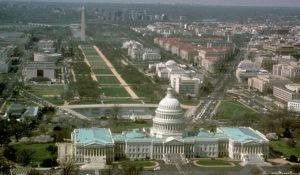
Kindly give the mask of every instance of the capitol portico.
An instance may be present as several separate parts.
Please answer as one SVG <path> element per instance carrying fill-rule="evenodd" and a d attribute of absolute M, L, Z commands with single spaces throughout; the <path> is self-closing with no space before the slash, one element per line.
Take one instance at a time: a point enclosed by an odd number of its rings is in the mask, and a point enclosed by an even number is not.
<path fill-rule="evenodd" d="M 144 158 L 157 159 L 162 159 L 166 162 L 170 161 L 170 156 L 176 156 L 184 162 L 189 158 L 198 158 L 205 157 L 209 158 L 224 157 L 228 157 L 235 160 L 239 160 L 248 161 L 252 159 L 264 161 L 263 160 L 268 158 L 269 146 L 269 142 L 264 135 L 258 131 L 248 127 L 218 127 L 216 132 L 211 132 L 201 129 L 197 132 L 186 132 L 185 125 L 184 112 L 181 107 L 179 102 L 172 94 L 172 89 L 169 86 L 166 97 L 162 99 L 156 110 L 152 128 L 144 128 L 143 131 L 136 130 L 130 131 L 124 131 L 121 133 L 111 133 L 110 129 L 100 128 L 75 129 L 72 133 L 72 143 L 58 143 L 58 159 L 63 160 L 66 156 L 74 158 L 78 164 L 89 164 L 93 162 L 102 160 L 109 161 L 124 159 L 140 159 Z"/>

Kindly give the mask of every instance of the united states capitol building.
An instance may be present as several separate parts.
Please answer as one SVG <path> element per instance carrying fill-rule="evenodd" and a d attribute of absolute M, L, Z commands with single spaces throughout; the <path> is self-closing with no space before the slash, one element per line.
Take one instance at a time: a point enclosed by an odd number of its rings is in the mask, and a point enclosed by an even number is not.
<path fill-rule="evenodd" d="M 269 140 L 260 132 L 248 127 L 221 127 L 217 128 L 216 132 L 209 132 L 201 129 L 197 132 L 190 133 L 185 130 L 185 120 L 183 116 L 184 113 L 178 100 L 172 94 L 172 90 L 169 86 L 166 97 L 161 100 L 155 112 L 156 114 L 153 120 L 153 128 L 144 128 L 143 131 L 136 130 L 130 131 L 126 131 L 117 134 L 111 133 L 110 129 L 100 128 L 76 129 L 71 133 L 72 143 L 58 143 L 58 159 L 62 159 L 67 156 L 73 158 L 78 164 L 87 164 L 96 160 L 112 161 L 126 158 L 131 159 L 142 159 L 146 158 L 155 159 L 161 159 L 168 163 L 169 157 L 175 155 L 181 158 L 182 161 L 186 161 L 189 158 L 199 158 L 206 157 L 210 158 L 223 157 L 228 157 L 234 160 L 241 160 L 245 161 L 251 157 L 262 161 L 268 158 L 269 146 Z"/>

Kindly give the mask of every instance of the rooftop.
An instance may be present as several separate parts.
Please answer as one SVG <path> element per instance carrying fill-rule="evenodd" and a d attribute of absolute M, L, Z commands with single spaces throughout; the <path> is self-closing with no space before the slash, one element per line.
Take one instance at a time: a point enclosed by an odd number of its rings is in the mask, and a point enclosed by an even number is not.
<path fill-rule="evenodd" d="M 230 138 L 233 139 L 237 141 L 251 141 L 249 140 L 260 141 L 261 141 L 266 139 L 264 138 L 258 134 L 259 133 L 247 127 L 242 127 L 228 128 L 222 127 L 218 129 Z"/>
<path fill-rule="evenodd" d="M 101 144 L 113 143 L 112 137 L 111 134 L 110 129 L 100 128 L 92 128 L 90 129 L 77 129 L 74 131 L 76 135 L 76 142 L 81 143 L 87 144 L 94 143 L 103 143 Z"/>

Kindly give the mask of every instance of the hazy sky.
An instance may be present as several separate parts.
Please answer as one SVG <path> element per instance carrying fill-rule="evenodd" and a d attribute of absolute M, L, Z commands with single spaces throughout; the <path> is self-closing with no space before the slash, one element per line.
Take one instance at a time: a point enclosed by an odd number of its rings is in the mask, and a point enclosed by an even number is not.
<path fill-rule="evenodd" d="M 286 6 L 291 7 L 300 7 L 300 0 L 18 0 L 21 1 L 43 1 L 64 2 L 100 2 L 121 3 L 169 3 L 174 4 L 178 3 L 191 4 L 214 5 L 238 6 L 273 6 L 282 7 Z M 6 1 L 4 0 L 0 0 L 1 1 Z"/>

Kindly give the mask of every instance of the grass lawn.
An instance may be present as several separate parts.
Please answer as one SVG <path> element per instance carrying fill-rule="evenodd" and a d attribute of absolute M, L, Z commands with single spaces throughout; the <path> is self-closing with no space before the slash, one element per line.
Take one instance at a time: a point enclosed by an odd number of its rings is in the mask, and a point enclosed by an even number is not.
<path fill-rule="evenodd" d="M 51 153 L 45 149 L 50 145 L 55 145 L 51 143 L 46 143 L 48 144 L 17 144 L 13 146 L 16 150 L 17 151 L 24 148 L 29 149 L 31 149 L 35 151 L 35 153 L 33 155 L 33 159 L 30 161 L 35 162 L 43 162 L 41 161 L 48 158 L 52 158 Z"/>
<path fill-rule="evenodd" d="M 198 160 L 196 163 L 200 165 L 207 166 L 230 166 L 231 164 L 231 163 L 226 161 L 220 160 Z"/>
<path fill-rule="evenodd" d="M 130 96 L 126 90 L 124 89 L 126 88 L 120 87 L 106 87 L 108 88 L 103 88 L 105 96 L 110 97 L 130 97 Z"/>
<path fill-rule="evenodd" d="M 94 61 L 89 61 L 90 66 L 91 64 L 92 69 L 105 68 L 106 66 L 107 65 L 103 62 L 98 61 L 94 62 L 96 61 L 92 62 Z"/>
<path fill-rule="evenodd" d="M 235 114 L 244 115 L 242 114 L 249 113 L 255 113 L 254 111 L 250 109 L 238 102 L 234 101 L 222 101 L 220 105 L 217 110 L 216 120 L 217 119 L 228 119 L 234 115 Z"/>
<path fill-rule="evenodd" d="M 62 94 L 64 94 L 64 87 L 62 86 L 54 86 L 41 85 L 37 86 L 29 86 L 31 87 L 27 90 L 37 96 L 42 98 L 56 105 L 62 105 L 64 103 L 62 99 L 63 98 L 57 97 L 43 97 L 43 95 L 51 95 L 58 96 Z"/>
<path fill-rule="evenodd" d="M 296 147 L 292 147 L 286 144 L 286 139 L 281 139 L 277 141 L 270 141 L 270 147 L 275 151 L 281 152 L 284 156 L 284 157 L 288 158 L 292 155 L 294 155 L 298 157 L 300 157 L 300 149 Z"/>
<path fill-rule="evenodd" d="M 120 84 L 120 83 L 116 77 L 114 76 L 96 76 L 98 81 L 99 81 L 100 84 Z"/>
<path fill-rule="evenodd" d="M 64 103 L 63 99 L 59 98 L 44 98 L 44 99 L 53 104 L 58 105 L 63 105 Z"/>
<path fill-rule="evenodd" d="M 50 85 L 51 86 L 43 85 L 38 85 L 36 86 L 28 86 L 31 87 L 27 90 L 30 92 L 40 97 L 42 97 L 44 95 L 60 95 L 64 93 L 64 86 L 60 86 Z"/>
<path fill-rule="evenodd" d="M 116 133 L 122 133 L 122 131 L 132 131 L 133 129 L 137 129 L 141 130 L 145 127 L 152 127 L 152 121 L 145 121 L 145 123 L 131 122 L 120 122 L 113 124 L 108 125 L 109 128 L 111 128 L 111 132 Z"/>
<path fill-rule="evenodd" d="M 113 75 L 112 71 L 109 69 L 93 69 L 93 72 L 96 74 L 108 74 L 109 76 L 109 74 Z"/>

